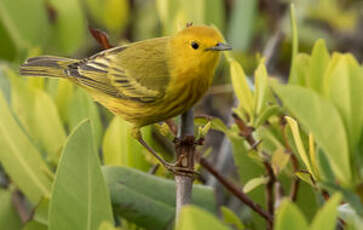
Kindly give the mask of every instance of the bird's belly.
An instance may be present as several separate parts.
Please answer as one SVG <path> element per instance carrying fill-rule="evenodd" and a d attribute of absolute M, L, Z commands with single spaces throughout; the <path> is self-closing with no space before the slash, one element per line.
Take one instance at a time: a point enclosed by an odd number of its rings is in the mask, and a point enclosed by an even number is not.
<path fill-rule="evenodd" d="M 194 81 L 193 83 L 189 84 L 180 85 L 171 89 L 171 92 L 166 93 L 164 97 L 156 100 L 155 102 L 147 103 L 138 101 L 101 96 L 103 97 L 94 96 L 94 99 L 110 110 L 110 111 L 136 126 L 140 127 L 169 119 L 183 113 L 192 107 L 204 94 L 208 88 L 208 84 L 202 84 Z"/>

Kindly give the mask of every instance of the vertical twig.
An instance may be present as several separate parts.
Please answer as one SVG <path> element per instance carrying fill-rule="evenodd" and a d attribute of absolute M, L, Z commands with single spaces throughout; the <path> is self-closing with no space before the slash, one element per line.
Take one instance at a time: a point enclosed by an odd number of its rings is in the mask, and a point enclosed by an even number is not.
<path fill-rule="evenodd" d="M 195 151 L 194 134 L 194 127 L 193 114 L 192 109 L 181 115 L 181 124 L 178 137 L 179 137 L 179 143 L 176 143 L 177 162 L 180 163 L 179 167 L 183 167 L 190 170 L 194 170 L 194 155 Z M 193 175 L 185 174 L 187 175 L 175 175 L 176 189 L 176 218 L 178 218 L 180 214 L 181 208 L 185 205 L 189 204 L 191 200 L 192 191 Z"/>
<path fill-rule="evenodd" d="M 274 216 L 274 205 L 275 201 L 274 192 L 274 187 L 276 180 L 276 178 L 270 163 L 268 159 L 267 160 L 268 154 L 262 151 L 262 153 L 265 159 L 263 161 L 266 171 L 269 177 L 269 179 L 266 185 L 266 200 L 268 212 L 273 218 Z M 248 126 L 248 125 L 235 114 L 232 114 L 236 124 L 238 127 L 240 131 L 240 135 L 245 138 L 251 147 L 252 148 L 257 148 L 258 143 L 255 139 L 252 134 L 254 130 L 253 127 Z M 268 222 L 267 229 L 271 229 L 273 228 L 273 224 L 272 222 Z"/>

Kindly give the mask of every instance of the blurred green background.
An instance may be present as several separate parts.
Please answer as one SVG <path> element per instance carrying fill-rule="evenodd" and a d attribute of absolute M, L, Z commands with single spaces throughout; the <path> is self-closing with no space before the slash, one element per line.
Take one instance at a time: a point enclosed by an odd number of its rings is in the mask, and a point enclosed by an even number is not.
<path fill-rule="evenodd" d="M 130 136 L 127 130 L 129 125 L 97 104 L 82 90 L 63 80 L 36 78 L 22 78 L 17 74 L 19 66 L 28 57 L 44 54 L 77 58 L 87 57 L 103 49 L 89 33 L 88 27 L 99 29 L 107 33 L 113 46 L 171 34 L 184 27 L 186 23 L 215 25 L 234 48 L 230 55 L 241 65 L 249 80 L 264 57 L 269 76 L 287 81 L 291 64 L 293 41 L 289 15 L 289 4 L 295 3 L 299 43 L 299 51 L 309 53 L 318 38 L 324 39 L 329 51 L 351 52 L 361 64 L 363 59 L 363 1 L 359 0 L 0 0 L 0 91 L 4 97 L 0 102 L 0 124 L 6 124 L 0 131 L 0 157 L 2 165 L 0 172 L 0 199 L 4 205 L 0 206 L 0 227 L 5 225 L 9 229 L 43 229 L 37 224 L 48 225 L 48 219 L 41 214 L 47 209 L 56 168 L 69 136 L 83 144 L 90 138 L 104 166 L 125 166 L 148 172 L 155 162 Z M 223 133 L 212 130 L 208 133 L 205 145 L 198 151 L 209 154 L 210 161 L 227 176 L 243 183 L 255 179 L 260 179 L 256 186 L 263 184 L 263 170 L 255 161 L 256 156 L 249 157 L 237 155 L 238 150 L 248 152 L 240 137 L 231 136 L 238 141 L 233 142 L 233 161 L 230 147 L 226 147 L 224 134 L 237 133 L 236 126 L 227 131 L 221 125 Z M 143 201 L 160 208 L 160 213 L 149 222 L 122 214 L 128 210 L 116 210 L 128 221 L 123 222 L 127 229 L 141 229 L 152 222 L 153 226 L 166 226 L 172 217 L 173 199 L 165 199 L 162 204 L 155 200 L 157 190 L 170 189 L 170 181 L 156 185 L 159 181 L 149 181 L 144 188 L 138 185 L 145 183 L 141 180 L 132 180 L 141 176 L 136 171 L 119 171 L 108 168 L 104 173 L 107 183 L 118 176 L 130 177 L 125 187 L 136 186 L 138 192 L 147 194 Z M 230 77 L 229 67 L 225 57 L 217 70 L 213 85 L 208 93 L 195 108 L 195 115 L 206 114 L 218 117 L 229 126 L 232 122 L 231 115 L 236 99 Z M 238 225 L 229 209 L 234 210 L 247 226 L 254 230 L 266 227 L 261 218 L 245 209 L 207 174 L 203 174 L 204 180 L 197 182 L 214 186 L 217 200 L 211 199 L 213 191 L 204 187 L 197 188 L 198 205 L 210 210 L 215 209 L 216 204 L 230 207 L 221 211 L 223 216 Z M 173 146 L 160 135 L 166 128 L 161 125 L 143 128 L 145 139 L 168 159 L 173 159 Z M 304 184 L 299 188 L 305 199 L 298 199 L 297 204 L 308 220 L 312 219 L 322 199 L 314 189 Z M 13 205 L 12 199 L 20 190 L 24 195 L 15 196 L 23 200 L 28 212 L 36 212 L 32 219 L 36 228 L 28 225 L 24 228 Z M 82 138 L 70 132 L 77 127 L 82 130 L 90 127 L 85 124 L 79 128 L 79 123 L 86 118 L 90 119 L 92 133 Z M 282 139 L 278 126 L 257 132 L 265 139 Z M 263 205 L 264 195 L 261 186 L 248 194 Z M 70 158 L 65 167 L 81 165 L 84 158 Z M 129 205 L 128 200 L 113 195 L 111 201 Z M 158 169 L 157 176 L 172 178 L 164 169 Z M 125 188 L 111 187 L 111 195 Z M 39 178 L 41 186 L 36 186 L 32 178 Z M 127 193 L 134 201 L 140 198 L 132 193 Z M 24 165 L 28 166 L 34 177 L 30 177 Z M 289 184 L 284 173 L 281 180 L 285 184 Z M 18 146 L 18 152 L 12 150 L 9 146 Z M 302 139 L 307 142 L 307 133 L 303 133 Z M 62 200 L 58 199 L 57 204 L 61 210 Z M 145 211 L 144 205 L 137 210 Z M 225 152 L 230 154 L 219 155 Z"/>

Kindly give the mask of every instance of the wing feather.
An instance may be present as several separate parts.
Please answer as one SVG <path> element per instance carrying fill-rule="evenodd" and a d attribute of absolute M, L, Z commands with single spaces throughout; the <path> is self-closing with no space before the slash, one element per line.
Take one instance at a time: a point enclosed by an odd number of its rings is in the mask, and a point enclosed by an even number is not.
<path fill-rule="evenodd" d="M 166 61 L 167 38 L 159 38 L 130 44 L 127 46 L 116 47 L 99 53 L 78 63 L 73 64 L 69 66 L 69 72 L 71 76 L 76 76 L 78 81 L 85 85 L 116 97 L 127 98 L 147 103 L 152 102 L 163 96 L 170 78 Z"/>

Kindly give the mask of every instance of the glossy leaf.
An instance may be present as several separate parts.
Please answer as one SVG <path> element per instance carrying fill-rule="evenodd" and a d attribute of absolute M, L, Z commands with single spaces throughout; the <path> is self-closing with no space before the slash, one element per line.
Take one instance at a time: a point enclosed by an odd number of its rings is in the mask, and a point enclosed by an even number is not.
<path fill-rule="evenodd" d="M 33 87 L 16 75 L 10 70 L 7 71 L 12 84 L 12 108 L 24 127 L 26 128 L 27 133 L 31 136 L 35 143 L 39 145 L 41 149 L 48 153 L 47 158 L 52 162 L 57 162 L 63 144 L 65 139 L 65 132 L 59 116 L 58 111 L 52 99 L 41 89 Z"/>
<path fill-rule="evenodd" d="M 286 153 L 284 148 L 279 148 L 273 153 L 271 161 L 272 167 L 276 175 L 278 175 L 287 165 L 290 159 L 290 154 Z"/>
<path fill-rule="evenodd" d="M 227 127 L 222 120 L 218 118 L 214 118 L 210 120 L 209 119 L 201 118 L 195 118 L 194 121 L 196 125 L 204 126 L 208 123 L 210 122 L 211 124 L 211 129 L 216 130 L 221 132 L 226 133 L 229 131 Z"/>
<path fill-rule="evenodd" d="M 290 4 L 290 9 L 289 14 L 290 12 L 290 23 L 292 42 L 292 46 L 291 63 L 289 79 L 289 83 L 292 81 L 296 81 L 297 77 L 296 74 L 296 64 L 297 66 L 296 59 L 296 55 L 297 57 L 299 47 L 298 32 L 296 20 L 295 7 L 294 3 Z"/>
<path fill-rule="evenodd" d="M 116 115 L 106 130 L 103 142 L 103 149 L 104 163 L 107 165 L 111 165 L 126 166 L 146 171 L 150 168 L 150 163 L 145 159 L 145 154 L 149 154 L 131 135 L 131 125 Z M 148 138 L 151 134 L 150 126 L 143 129 L 143 136 L 147 141 L 151 138 Z"/>
<path fill-rule="evenodd" d="M 248 193 L 253 190 L 257 187 L 261 185 L 266 184 L 268 182 L 268 178 L 266 177 L 256 177 L 258 178 L 254 178 L 250 180 L 244 185 L 243 190 L 244 193 Z"/>
<path fill-rule="evenodd" d="M 362 74 L 363 72 L 358 63 L 351 55 L 339 55 L 335 54 L 332 61 L 334 64 L 330 69 L 329 76 L 326 76 L 327 91 L 328 96 L 337 108 L 343 119 L 349 139 L 351 149 L 354 150 L 359 140 L 363 127 L 362 116 L 363 118 L 363 106 L 360 99 L 363 98 L 363 81 Z"/>
<path fill-rule="evenodd" d="M 316 42 L 312 51 L 310 63 L 310 65 L 307 71 L 307 85 L 308 87 L 313 89 L 317 92 L 319 93 L 323 92 L 324 88 L 323 81 L 324 83 L 324 74 L 327 68 L 328 64 L 330 60 L 330 57 L 325 44 L 324 40 L 321 39 Z"/>
<path fill-rule="evenodd" d="M 253 115 L 254 108 L 253 99 L 253 95 L 250 89 L 246 79 L 246 76 L 242 68 L 238 62 L 232 59 L 230 62 L 230 70 L 233 88 L 236 95 L 239 101 L 239 108 L 240 108 L 246 112 L 251 116 Z"/>
<path fill-rule="evenodd" d="M 341 194 L 338 193 L 331 196 L 322 209 L 319 210 L 315 217 L 313 221 L 310 229 L 313 230 L 318 230 L 322 229 L 327 230 L 334 230 L 336 225 L 336 220 L 338 212 L 338 206 L 342 198 Z"/>
<path fill-rule="evenodd" d="M 131 168 L 110 166 L 103 167 L 103 173 L 111 192 L 111 198 L 116 214 L 142 227 L 146 227 L 152 229 L 163 229 L 171 223 L 175 214 L 175 182 L 145 173 Z M 192 203 L 204 208 L 212 212 L 216 212 L 216 206 L 214 196 L 212 189 L 206 186 L 194 185 L 192 195 Z M 129 210 L 132 206 L 132 212 Z"/>
<path fill-rule="evenodd" d="M 10 189 L 6 190 L 4 189 L 0 189 L 0 204 L 1 202 L 0 209 L 0 229 L 12 229 L 16 230 L 17 229 L 21 229 L 21 227 L 22 223 L 19 215 L 13 204 L 12 199 L 12 192 Z"/>
<path fill-rule="evenodd" d="M 98 229 L 99 225 L 104 221 L 112 222 L 113 218 L 109 193 L 103 178 L 100 167 L 100 162 L 92 140 L 92 131 L 90 121 L 83 121 L 75 128 L 68 138 L 57 169 L 49 210 L 49 230 L 74 229 Z"/>
<path fill-rule="evenodd" d="M 17 122 L 14 118 L 10 110 L 1 93 L 0 94 L 0 144 L 1 148 L 0 153 L 0 161 L 7 173 L 14 182 L 32 203 L 36 203 L 43 197 L 50 197 L 51 181 L 48 175 L 52 174 L 41 157 L 41 155 L 31 142 Z"/>
<path fill-rule="evenodd" d="M 253 126 L 257 128 L 264 124 L 268 119 L 274 115 L 280 114 L 282 112 L 280 107 L 277 105 L 273 105 L 269 106 L 265 107 L 266 108 L 262 110 L 260 115 L 256 118 L 255 126 Z"/>
<path fill-rule="evenodd" d="M 308 75 L 307 66 L 309 66 L 311 61 L 311 57 L 309 55 L 302 53 L 298 53 L 295 58 L 294 63 L 295 61 L 294 69 L 293 69 L 289 79 L 289 84 L 294 84 L 302 86 L 306 86 L 307 85 L 307 81 Z"/>
<path fill-rule="evenodd" d="M 305 218 L 298 208 L 290 201 L 286 199 L 281 204 L 278 210 L 277 210 L 274 228 L 276 230 L 284 230 L 288 229 L 301 230 L 308 230 L 309 228 Z"/>
<path fill-rule="evenodd" d="M 77 87 L 73 92 L 73 94 L 68 110 L 68 116 L 69 129 L 72 130 L 76 126 L 84 119 L 90 119 L 93 131 L 93 139 L 97 149 L 99 149 L 102 137 L 102 133 L 103 127 L 100 119 L 100 115 L 95 102 L 94 102 L 89 94 L 81 88 Z"/>
<path fill-rule="evenodd" d="M 260 114 L 263 109 L 267 105 L 266 100 L 267 92 L 268 80 L 268 76 L 266 68 L 264 64 L 265 63 L 260 63 L 260 64 L 255 72 L 255 85 L 256 89 L 255 100 L 254 105 L 255 103 L 255 111 L 256 115 L 260 115 Z"/>
<path fill-rule="evenodd" d="M 312 170 L 310 161 L 308 156 L 305 150 L 302 139 L 301 140 L 299 128 L 297 123 L 293 118 L 286 116 L 285 117 L 285 118 L 288 124 L 291 129 L 298 152 L 301 158 L 308 170 L 312 175 L 314 175 Z"/>
<path fill-rule="evenodd" d="M 198 230 L 202 229 L 219 230 L 228 230 L 229 228 L 221 223 L 216 217 L 205 211 L 195 206 L 184 206 L 181 211 L 180 217 L 177 221 L 176 230 Z"/>
<path fill-rule="evenodd" d="M 246 228 L 245 227 L 242 223 L 240 219 L 233 211 L 228 208 L 224 206 L 222 206 L 220 210 L 221 210 L 221 215 L 222 213 L 223 220 L 226 224 L 231 225 L 236 229 L 238 230 L 242 230 Z"/>
<path fill-rule="evenodd" d="M 289 111 L 291 111 L 304 126 L 311 132 L 312 132 L 319 146 L 323 149 L 326 156 L 328 158 L 334 172 L 339 180 L 342 184 L 349 185 L 352 177 L 350 169 L 349 155 L 347 137 L 342 120 L 337 110 L 330 102 L 325 100 L 312 91 L 298 86 L 288 85 L 290 86 L 274 85 L 275 91 Z"/>

